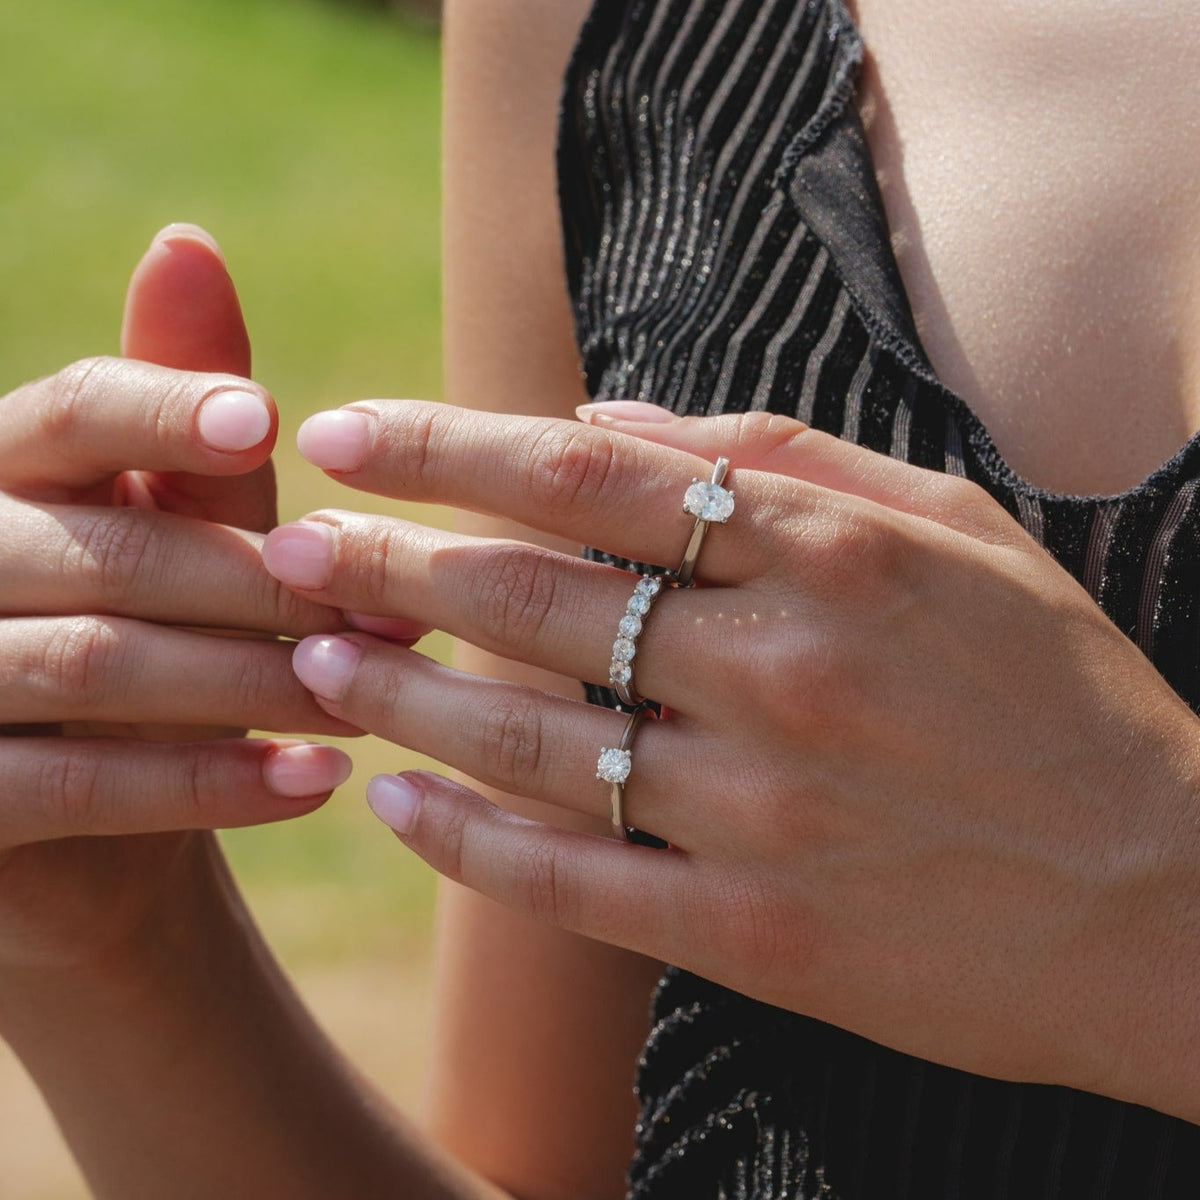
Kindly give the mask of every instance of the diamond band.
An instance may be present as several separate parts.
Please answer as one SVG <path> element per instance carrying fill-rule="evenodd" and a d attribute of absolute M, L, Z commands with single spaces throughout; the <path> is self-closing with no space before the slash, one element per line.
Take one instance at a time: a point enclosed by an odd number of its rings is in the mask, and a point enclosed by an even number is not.
<path fill-rule="evenodd" d="M 637 640 L 642 631 L 646 617 L 663 588 L 667 578 L 664 573 L 640 577 L 618 626 L 618 635 L 613 644 L 610 667 L 609 680 L 624 705 L 631 707 L 638 705 L 643 700 L 632 686 L 633 664 L 637 651 Z"/>
<path fill-rule="evenodd" d="M 724 524 L 735 510 L 734 493 L 721 486 L 729 469 L 729 458 L 718 457 L 709 483 L 695 478 L 684 494 L 683 511 L 696 518 L 695 526 L 675 577 L 676 584 L 681 587 L 692 587 L 695 566 L 709 524 Z"/>
<path fill-rule="evenodd" d="M 611 820 L 614 837 L 629 841 L 629 827 L 624 824 L 623 803 L 623 789 L 632 769 L 632 757 L 631 746 L 638 728 L 650 711 L 648 703 L 644 702 L 638 705 L 628 717 L 618 747 L 602 747 L 597 761 L 596 778 L 610 784 L 611 793 Z"/>

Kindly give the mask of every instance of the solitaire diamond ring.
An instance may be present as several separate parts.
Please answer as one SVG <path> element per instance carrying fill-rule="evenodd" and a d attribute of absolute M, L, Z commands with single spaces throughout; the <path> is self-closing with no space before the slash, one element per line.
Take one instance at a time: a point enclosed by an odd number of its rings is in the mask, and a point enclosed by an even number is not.
<path fill-rule="evenodd" d="M 724 524 L 734 510 L 734 494 L 722 486 L 730 465 L 728 457 L 718 457 L 709 483 L 695 478 L 685 493 L 683 511 L 696 518 L 695 526 L 675 576 L 675 583 L 680 587 L 692 587 L 695 567 L 708 526 L 713 523 Z"/>

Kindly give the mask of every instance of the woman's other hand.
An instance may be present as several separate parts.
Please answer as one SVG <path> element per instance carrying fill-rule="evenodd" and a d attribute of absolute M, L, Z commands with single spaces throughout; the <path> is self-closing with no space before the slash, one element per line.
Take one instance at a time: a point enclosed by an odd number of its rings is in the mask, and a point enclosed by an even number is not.
<path fill-rule="evenodd" d="M 520 911 L 688 968 L 761 999 L 834 1022 L 911 1053 L 999 1077 L 1066 1083 L 1197 1117 L 1194 949 L 1200 930 L 1195 837 L 1200 751 L 1196 718 L 1078 585 L 986 493 L 967 481 L 909 467 L 779 417 L 607 422 L 608 428 L 473 413 L 424 403 L 373 401 L 312 419 L 301 433 L 305 456 L 361 490 L 494 513 L 638 562 L 677 565 L 695 521 L 680 511 L 686 487 L 728 454 L 736 512 L 703 543 L 697 589 L 666 588 L 649 614 L 634 657 L 636 689 L 667 707 L 635 736 L 624 819 L 670 842 L 662 851 L 524 822 L 429 772 L 373 781 L 374 808 L 436 869 Z M 619 620 L 634 589 L 630 573 L 518 543 L 480 540 L 347 512 L 320 512 L 268 536 L 265 562 L 279 579 L 319 602 L 434 622 L 464 640 L 506 657 L 605 685 Z M 598 750 L 619 745 L 625 715 L 449 670 L 410 651 L 358 635 L 308 638 L 296 650 L 296 669 L 327 712 L 439 759 L 489 785 L 605 819 L 611 788 L 596 778 Z"/>
<path fill-rule="evenodd" d="M 242 739 L 244 727 L 324 734 L 357 732 L 319 709 L 290 673 L 288 647 L 273 638 L 344 627 L 339 614 L 282 591 L 260 566 L 260 535 L 274 523 L 275 497 L 270 455 L 276 432 L 275 404 L 249 376 L 249 345 L 234 288 L 216 245 L 201 229 L 175 225 L 155 238 L 130 283 L 122 343 L 124 358 L 87 359 L 0 399 L 0 716 L 0 1008 L 7 970 L 62 966 L 97 957 L 139 927 L 161 889 L 210 849 L 185 832 L 295 817 L 318 806 L 349 771 L 341 751 L 289 739 Z"/>

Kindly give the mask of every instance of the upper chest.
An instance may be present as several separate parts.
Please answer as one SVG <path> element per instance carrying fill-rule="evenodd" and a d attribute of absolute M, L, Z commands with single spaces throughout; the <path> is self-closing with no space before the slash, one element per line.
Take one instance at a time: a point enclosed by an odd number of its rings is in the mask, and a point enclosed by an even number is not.
<path fill-rule="evenodd" d="M 1200 292 L 1193 283 L 1200 265 L 1200 98 L 1192 67 L 1200 51 L 1200 7 L 1186 0 L 1139 4 L 1106 0 L 959 0 L 955 2 L 858 0 L 854 11 L 869 51 L 859 98 L 902 273 L 926 348 L 938 372 L 980 415 L 1013 468 L 1043 486 L 1070 492 L 1115 492 L 1138 482 L 1200 427 Z"/>

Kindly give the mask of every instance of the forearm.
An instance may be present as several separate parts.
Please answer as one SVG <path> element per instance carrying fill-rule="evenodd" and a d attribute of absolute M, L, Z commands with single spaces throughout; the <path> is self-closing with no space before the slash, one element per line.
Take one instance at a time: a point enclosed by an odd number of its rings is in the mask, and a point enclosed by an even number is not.
<path fill-rule="evenodd" d="M 237 1198 L 422 1197 L 462 1200 L 496 1200 L 502 1193 L 459 1168 L 400 1116 L 350 1067 L 311 1020 L 251 925 L 210 841 L 196 837 L 181 856 L 174 891 L 135 945 L 121 947 L 87 969 L 6 979 L 0 999 L 0 1027 L 42 1089 L 97 1196 L 124 1200 Z"/>

